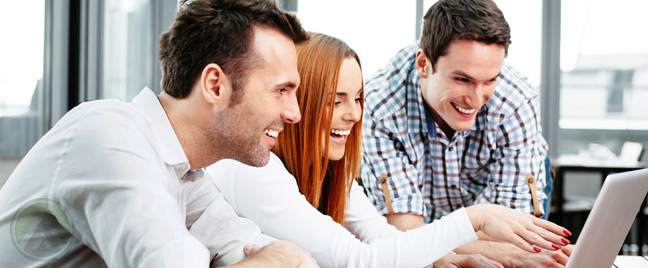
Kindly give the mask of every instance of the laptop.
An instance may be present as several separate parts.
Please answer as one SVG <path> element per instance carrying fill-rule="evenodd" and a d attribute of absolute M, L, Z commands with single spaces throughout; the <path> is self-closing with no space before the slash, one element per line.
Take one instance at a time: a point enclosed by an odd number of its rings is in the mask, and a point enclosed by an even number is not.
<path fill-rule="evenodd" d="M 616 257 L 643 203 L 648 191 L 648 169 L 637 170 L 609 175 L 606 179 L 587 219 L 573 251 L 567 263 L 565 268 L 594 268 L 598 267 L 605 268 L 612 267 Z"/>

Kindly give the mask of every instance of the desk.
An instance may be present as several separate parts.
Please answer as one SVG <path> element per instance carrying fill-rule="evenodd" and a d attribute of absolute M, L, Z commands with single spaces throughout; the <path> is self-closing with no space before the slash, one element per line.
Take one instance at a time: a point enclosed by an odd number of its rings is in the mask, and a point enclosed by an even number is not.
<path fill-rule="evenodd" d="M 609 174 L 630 171 L 648 167 L 647 163 L 634 161 L 625 161 L 617 159 L 607 160 L 585 159 L 576 155 L 567 155 L 559 157 L 556 161 L 552 161 L 552 166 L 556 172 L 552 197 L 552 204 L 555 209 L 552 213 L 555 213 L 555 219 L 556 223 L 563 226 L 567 223 L 564 210 L 565 204 L 564 187 L 565 173 L 570 172 L 591 172 L 601 174 L 600 182 L 601 185 Z M 646 242 L 643 241 L 643 228 L 639 228 L 638 238 L 637 240 L 639 247 Z M 640 226 L 645 226 L 645 217 L 640 213 L 639 222 Z M 643 205 L 640 211 L 643 214 Z"/>
<path fill-rule="evenodd" d="M 648 267 L 648 261 L 645 257 L 637 256 L 618 256 L 615 260 L 613 265 L 612 268 L 629 268 Z"/>
<path fill-rule="evenodd" d="M 592 172 L 601 174 L 601 179 L 600 183 L 602 184 L 607 176 L 612 173 L 616 173 L 630 171 L 645 168 L 647 167 L 646 163 L 636 161 L 632 162 L 617 159 L 607 160 L 585 159 L 576 155 L 565 155 L 560 157 L 556 161 L 552 161 L 552 166 L 556 172 L 556 176 L 554 182 L 553 199 L 555 202 L 555 212 L 559 220 L 558 224 L 562 225 L 565 224 L 564 217 L 564 205 L 565 201 L 564 192 L 564 180 L 566 172 Z"/>

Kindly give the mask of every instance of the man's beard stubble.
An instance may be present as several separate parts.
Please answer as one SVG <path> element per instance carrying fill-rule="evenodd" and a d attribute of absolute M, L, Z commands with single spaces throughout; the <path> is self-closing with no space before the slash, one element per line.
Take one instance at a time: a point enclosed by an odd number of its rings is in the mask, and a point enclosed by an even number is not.
<path fill-rule="evenodd" d="M 249 116 L 250 112 L 246 117 L 245 112 L 239 111 L 239 107 L 231 107 L 219 115 L 214 115 L 214 119 L 207 130 L 209 139 L 206 144 L 210 144 L 211 149 L 222 159 L 232 159 L 244 163 L 244 164 L 258 167 L 266 165 L 269 159 L 269 150 L 264 149 L 260 143 L 260 135 L 264 129 L 258 130 L 254 129 L 255 123 L 244 119 L 254 119 Z M 239 103 L 237 106 L 244 105 Z"/>

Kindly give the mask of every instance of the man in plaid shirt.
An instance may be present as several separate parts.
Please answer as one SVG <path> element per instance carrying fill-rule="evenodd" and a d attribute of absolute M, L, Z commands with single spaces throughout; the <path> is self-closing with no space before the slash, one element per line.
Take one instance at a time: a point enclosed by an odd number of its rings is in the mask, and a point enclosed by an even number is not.
<path fill-rule="evenodd" d="M 538 95 L 527 78 L 503 62 L 510 42 L 510 29 L 499 8 L 491 0 L 442 0 L 433 5 L 425 16 L 423 33 L 420 41 L 401 50 L 380 70 L 366 81 L 363 131 L 363 156 L 362 179 L 370 198 L 389 222 L 402 230 L 412 229 L 439 218 L 459 208 L 478 203 L 495 203 L 536 215 L 544 214 L 541 203 L 534 209 L 530 187 L 535 187 L 539 204 L 548 198 L 543 191 L 546 181 L 544 164 L 547 153 L 547 144 L 541 134 Z M 485 238 L 458 248 L 457 253 L 480 253 L 509 267 L 563 267 L 571 250 L 571 246 L 554 252 L 531 254 L 518 250 L 511 245 Z M 535 178 L 535 186 L 526 184 L 530 174 Z"/>

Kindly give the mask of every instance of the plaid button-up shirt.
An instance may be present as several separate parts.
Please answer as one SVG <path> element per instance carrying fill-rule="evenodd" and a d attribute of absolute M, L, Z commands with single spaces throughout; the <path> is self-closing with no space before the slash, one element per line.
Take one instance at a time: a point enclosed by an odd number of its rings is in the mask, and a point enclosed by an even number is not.
<path fill-rule="evenodd" d="M 382 214 L 388 213 L 385 203 L 385 197 L 378 179 L 382 174 L 386 174 L 394 213 L 408 213 L 424 216 L 425 222 L 431 222 L 459 208 L 478 203 L 490 203 L 499 204 L 529 213 L 534 213 L 531 194 L 525 179 L 529 173 L 536 177 L 541 210 L 546 196 L 543 192 L 545 185 L 544 161 L 547 154 L 547 144 L 541 134 L 538 95 L 526 77 L 506 64 L 503 64 L 493 97 L 477 112 L 475 124 L 470 130 L 455 133 L 453 137 L 447 137 L 432 118 L 431 113 L 420 92 L 420 79 L 415 68 L 415 58 L 418 42 L 401 50 L 388 64 L 367 80 L 364 86 L 365 98 L 363 118 L 363 157 L 362 180 L 370 198 Z"/>

